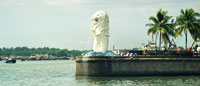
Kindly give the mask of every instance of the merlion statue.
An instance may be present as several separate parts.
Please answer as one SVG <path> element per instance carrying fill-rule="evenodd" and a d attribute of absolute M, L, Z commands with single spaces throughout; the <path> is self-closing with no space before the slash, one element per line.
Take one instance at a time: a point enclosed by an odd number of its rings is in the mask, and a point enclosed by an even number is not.
<path fill-rule="evenodd" d="M 93 26 L 91 29 L 92 32 L 94 37 L 93 51 L 96 52 L 101 52 L 105 53 L 106 52 L 108 48 L 109 36 L 109 30 L 108 32 L 109 28 L 109 19 L 107 13 L 104 11 L 98 11 L 92 16 Z"/>

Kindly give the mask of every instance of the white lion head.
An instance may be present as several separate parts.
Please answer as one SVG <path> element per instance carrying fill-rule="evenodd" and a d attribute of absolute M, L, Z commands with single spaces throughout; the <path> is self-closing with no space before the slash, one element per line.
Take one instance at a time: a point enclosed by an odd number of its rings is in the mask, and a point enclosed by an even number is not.
<path fill-rule="evenodd" d="M 109 29 L 109 19 L 107 13 L 104 11 L 98 11 L 92 16 L 93 26 L 93 30 L 95 30 L 96 35 L 102 34 L 107 35 L 109 35 L 108 31 Z"/>

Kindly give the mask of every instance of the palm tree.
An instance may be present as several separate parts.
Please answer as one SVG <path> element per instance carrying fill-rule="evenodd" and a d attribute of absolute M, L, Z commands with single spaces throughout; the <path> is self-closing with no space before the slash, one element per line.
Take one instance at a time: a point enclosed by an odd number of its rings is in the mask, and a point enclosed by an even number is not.
<path fill-rule="evenodd" d="M 194 11 L 195 10 L 191 8 L 189 9 L 185 9 L 185 12 L 182 8 L 180 12 L 182 13 L 176 18 L 176 24 L 177 28 L 175 34 L 176 32 L 176 36 L 180 35 L 182 36 L 181 34 L 184 30 L 185 38 L 185 49 L 187 49 L 187 38 L 188 32 L 189 32 L 194 40 L 197 40 L 197 38 L 200 38 L 200 21 L 199 19 L 200 15 L 199 13 Z"/>
<path fill-rule="evenodd" d="M 160 51 L 161 43 L 161 38 L 164 43 L 166 47 L 167 41 L 169 44 L 170 42 L 171 44 L 169 36 L 175 36 L 174 30 L 173 28 L 173 24 L 171 23 L 169 23 L 169 21 L 172 17 L 173 16 L 168 16 L 167 13 L 167 11 L 162 11 L 162 9 L 160 9 L 157 13 L 156 17 L 152 16 L 149 17 L 149 20 L 153 21 L 153 23 L 149 23 L 145 25 L 149 27 L 150 27 L 147 32 L 148 35 L 153 34 L 151 35 L 155 35 L 159 34 L 160 36 L 159 45 L 159 49 Z M 155 38 L 155 42 L 156 44 L 156 40 Z"/>

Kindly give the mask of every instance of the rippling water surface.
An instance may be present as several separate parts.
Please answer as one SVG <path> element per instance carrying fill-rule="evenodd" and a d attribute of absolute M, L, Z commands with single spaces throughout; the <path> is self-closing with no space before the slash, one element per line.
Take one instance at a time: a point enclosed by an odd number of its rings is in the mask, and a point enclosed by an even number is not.
<path fill-rule="evenodd" d="M 176 76 L 174 77 L 170 76 L 166 77 L 166 76 L 146 77 L 76 77 L 75 74 L 75 61 L 61 60 L 57 61 L 17 61 L 16 64 L 7 64 L 3 61 L 0 61 L 0 86 L 200 86 L 200 76 Z"/>

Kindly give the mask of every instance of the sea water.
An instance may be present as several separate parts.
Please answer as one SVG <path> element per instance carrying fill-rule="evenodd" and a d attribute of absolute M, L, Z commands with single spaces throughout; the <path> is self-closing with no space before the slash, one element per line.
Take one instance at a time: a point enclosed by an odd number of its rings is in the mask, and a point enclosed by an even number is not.
<path fill-rule="evenodd" d="M 5 61 L 0 61 L 0 86 L 200 86 L 200 76 L 144 76 L 138 77 L 140 76 L 134 77 L 79 77 L 81 76 L 77 77 L 75 75 L 75 69 L 76 69 L 75 65 L 75 61 L 69 60 L 54 60 L 50 61 L 18 61 L 14 64 L 6 64 Z"/>

